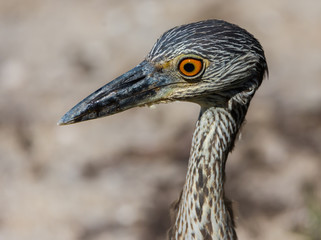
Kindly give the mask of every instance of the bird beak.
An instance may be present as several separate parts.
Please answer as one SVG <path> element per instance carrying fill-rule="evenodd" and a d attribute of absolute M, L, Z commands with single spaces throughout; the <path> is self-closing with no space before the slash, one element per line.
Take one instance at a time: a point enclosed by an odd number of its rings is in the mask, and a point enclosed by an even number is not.
<path fill-rule="evenodd" d="M 168 91 L 169 79 L 163 77 L 155 71 L 155 67 L 146 60 L 131 70 L 110 82 L 93 93 L 80 102 L 65 114 L 58 123 L 58 125 L 65 125 L 107 116 L 121 112 L 134 107 L 147 105 L 163 101 L 166 97 Z"/>

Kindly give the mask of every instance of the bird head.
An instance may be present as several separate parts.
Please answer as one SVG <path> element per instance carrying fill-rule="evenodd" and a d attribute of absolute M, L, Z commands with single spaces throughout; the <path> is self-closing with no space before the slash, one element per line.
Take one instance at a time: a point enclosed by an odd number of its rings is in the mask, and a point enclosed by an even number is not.
<path fill-rule="evenodd" d="M 58 124 L 64 125 L 111 115 L 135 107 L 173 101 L 187 101 L 197 103 L 203 106 L 210 106 L 225 107 L 233 99 L 247 104 L 261 83 L 267 68 L 264 52 L 258 41 L 247 31 L 235 25 L 219 20 L 208 20 L 175 27 L 164 33 L 157 41 L 145 59 L 138 65 L 129 71 L 110 82 L 85 98 L 62 117 Z"/>

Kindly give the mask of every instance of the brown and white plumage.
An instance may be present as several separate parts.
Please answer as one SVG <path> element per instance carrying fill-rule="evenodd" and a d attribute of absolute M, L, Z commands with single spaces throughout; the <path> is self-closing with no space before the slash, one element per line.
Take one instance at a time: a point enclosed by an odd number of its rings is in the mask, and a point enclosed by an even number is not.
<path fill-rule="evenodd" d="M 163 34 L 157 41 L 143 62 L 131 70 L 99 89 L 83 100 L 62 117 L 59 124 L 63 125 L 97 118 L 114 114 L 134 107 L 164 102 L 177 101 L 187 101 L 199 104 L 201 109 L 193 138 L 185 184 L 179 200 L 175 205 L 175 215 L 173 224 L 169 232 L 169 239 L 220 239 L 233 240 L 237 239 L 231 206 L 224 193 L 225 165 L 228 154 L 233 148 L 236 136 L 243 122 L 251 100 L 262 81 L 267 68 L 264 52 L 260 44 L 253 36 L 243 29 L 235 25 L 219 20 L 207 20 L 176 27 Z"/>

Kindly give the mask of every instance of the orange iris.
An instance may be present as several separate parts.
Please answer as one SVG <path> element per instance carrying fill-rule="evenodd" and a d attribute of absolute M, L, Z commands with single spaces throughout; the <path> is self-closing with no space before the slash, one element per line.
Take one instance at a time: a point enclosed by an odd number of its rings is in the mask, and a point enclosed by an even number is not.
<path fill-rule="evenodd" d="M 180 62 L 178 67 L 180 72 L 184 75 L 188 77 L 192 77 L 195 76 L 200 73 L 203 68 L 203 64 L 202 60 L 191 58 L 185 58 Z"/>

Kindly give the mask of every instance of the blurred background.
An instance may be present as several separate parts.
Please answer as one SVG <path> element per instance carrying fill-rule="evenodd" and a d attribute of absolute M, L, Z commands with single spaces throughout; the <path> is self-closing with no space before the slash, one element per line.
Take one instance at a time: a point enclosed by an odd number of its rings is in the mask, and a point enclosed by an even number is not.
<path fill-rule="evenodd" d="M 270 70 L 269 79 L 265 80 L 253 100 L 247 116 L 247 122 L 242 130 L 242 138 L 228 159 L 226 193 L 235 203 L 239 239 L 255 240 L 289 239 L 300 240 L 321 240 L 321 10 L 321 0 L 298 1 L 286 0 L 257 1 L 253 0 L 163 0 L 108 0 L 67 0 L 0 0 L 0 240 L 58 239 L 63 240 L 98 240 L 103 239 L 136 240 L 164 239 L 169 225 L 169 206 L 178 197 L 185 179 L 191 139 L 199 109 L 197 105 L 186 103 L 174 103 L 167 105 L 158 105 L 156 109 L 138 108 L 114 116 L 60 128 L 55 124 L 63 114 L 88 94 L 138 64 L 149 51 L 156 40 L 163 32 L 177 25 L 212 18 L 223 19 L 240 25 L 256 36 L 264 47 Z"/>

